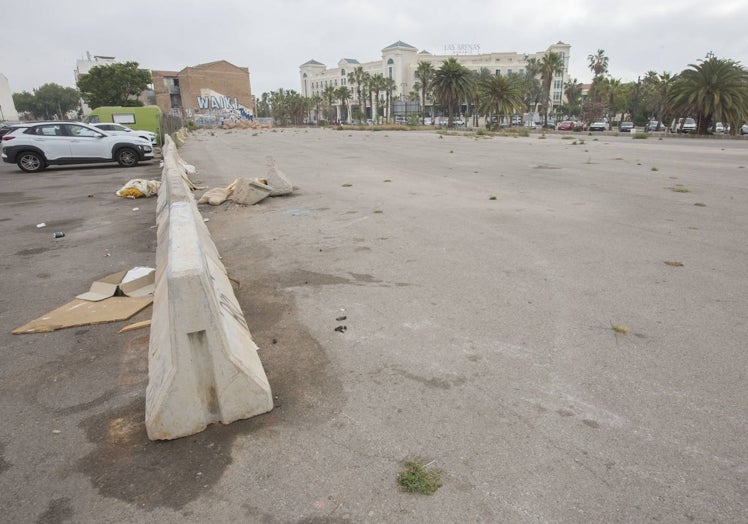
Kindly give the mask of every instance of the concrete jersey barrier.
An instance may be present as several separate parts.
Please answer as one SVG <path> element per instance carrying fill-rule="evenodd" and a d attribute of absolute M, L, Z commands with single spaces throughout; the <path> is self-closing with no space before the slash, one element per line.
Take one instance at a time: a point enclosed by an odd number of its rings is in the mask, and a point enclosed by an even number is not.
<path fill-rule="evenodd" d="M 220 422 L 226 424 L 270 411 L 273 407 L 271 390 L 255 345 L 216 248 L 197 208 L 195 201 L 181 176 L 183 167 L 178 163 L 173 142 L 168 139 L 164 149 L 164 168 L 158 202 L 157 270 L 149 351 L 149 381 L 146 393 L 146 427 L 149 438 L 153 440 L 178 438 L 202 431 L 211 423 Z"/>

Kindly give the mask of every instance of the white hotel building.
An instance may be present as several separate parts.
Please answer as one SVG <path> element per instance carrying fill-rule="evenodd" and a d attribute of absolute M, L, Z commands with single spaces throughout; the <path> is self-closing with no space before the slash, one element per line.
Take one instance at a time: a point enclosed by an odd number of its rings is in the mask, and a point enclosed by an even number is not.
<path fill-rule="evenodd" d="M 532 53 L 500 52 L 480 53 L 478 45 L 463 45 L 445 46 L 447 54 L 437 55 L 421 50 L 399 40 L 381 50 L 381 59 L 363 63 L 351 58 L 343 58 L 337 63 L 337 67 L 330 68 L 315 60 L 311 60 L 300 66 L 301 94 L 306 97 L 317 95 L 323 96 L 324 89 L 329 86 L 337 87 L 348 85 L 347 75 L 360 65 L 370 75 L 380 74 L 395 81 L 395 88 L 392 92 L 392 99 L 406 100 L 416 81 L 415 72 L 419 62 L 426 61 L 431 63 L 436 70 L 448 58 L 454 56 L 461 64 L 470 69 L 476 71 L 486 68 L 498 75 L 524 74 L 529 59 L 539 60 L 548 52 L 560 53 L 564 62 L 564 72 L 553 80 L 550 97 L 553 106 L 563 104 L 564 85 L 568 78 L 568 66 L 571 45 L 561 42 L 551 45 L 544 51 Z M 355 99 L 348 102 L 357 105 L 359 100 Z M 348 87 L 353 92 L 356 87 L 352 85 Z M 467 52 L 472 54 L 460 54 Z"/>

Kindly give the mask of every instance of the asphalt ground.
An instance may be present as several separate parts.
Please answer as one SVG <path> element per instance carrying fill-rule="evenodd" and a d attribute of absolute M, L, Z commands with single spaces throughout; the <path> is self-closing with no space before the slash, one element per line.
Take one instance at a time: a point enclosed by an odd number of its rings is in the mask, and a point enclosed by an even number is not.
<path fill-rule="evenodd" d="M 147 331 L 117 334 L 126 321 L 32 335 L 11 335 L 9 331 L 86 291 L 92 279 L 136 265 L 153 265 L 155 248 L 155 200 L 121 200 L 112 193 L 132 177 L 158 178 L 158 162 L 127 170 L 112 166 L 51 169 L 34 176 L 0 165 L 3 271 L 0 316 L 3 325 L 0 364 L 0 519 L 9 522 L 530 522 L 748 522 L 748 416 L 746 412 L 748 356 L 748 144 L 747 140 L 586 134 L 481 138 L 420 132 L 288 129 L 271 131 L 203 131 L 193 134 L 179 153 L 198 168 L 197 182 L 226 187 L 236 177 L 262 177 L 268 155 L 298 188 L 292 196 L 267 199 L 254 206 L 201 207 L 259 349 L 277 404 L 271 413 L 171 442 L 149 442 L 144 429 L 144 400 L 147 377 Z M 431 497 L 400 492 L 395 476 L 407 459 L 418 459 L 441 472 L 443 486 Z"/>

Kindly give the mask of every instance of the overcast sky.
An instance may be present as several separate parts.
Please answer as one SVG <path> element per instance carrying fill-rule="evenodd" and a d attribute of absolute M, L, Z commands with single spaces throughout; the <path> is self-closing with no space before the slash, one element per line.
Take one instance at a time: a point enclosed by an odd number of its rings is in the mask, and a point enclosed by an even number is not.
<path fill-rule="evenodd" d="M 12 92 L 31 90 L 49 82 L 74 87 L 75 60 L 90 55 L 114 56 L 121 61 L 134 60 L 147 69 L 179 70 L 188 66 L 224 59 L 236 65 L 249 67 L 253 95 L 280 88 L 300 90 L 298 66 L 312 58 L 333 67 L 340 58 L 354 58 L 364 63 L 381 58 L 381 49 L 399 40 L 423 50 L 442 55 L 445 44 L 479 44 L 482 52 L 515 51 L 521 53 L 540 52 L 559 40 L 571 45 L 570 75 L 585 83 L 591 81 L 587 56 L 603 48 L 609 59 L 610 75 L 628 82 L 651 70 L 676 73 L 710 53 L 748 65 L 748 0 L 516 0 L 512 1 L 332 0 L 179 0 L 5 0 L 0 3 L 0 33 L 4 45 L 0 56 L 0 72 L 8 78 Z"/>

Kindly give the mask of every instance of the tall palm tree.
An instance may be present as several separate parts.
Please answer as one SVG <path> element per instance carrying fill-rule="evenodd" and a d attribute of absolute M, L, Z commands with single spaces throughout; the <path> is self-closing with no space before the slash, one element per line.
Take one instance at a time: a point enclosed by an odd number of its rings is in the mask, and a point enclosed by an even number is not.
<path fill-rule="evenodd" d="M 364 84 L 367 74 L 364 70 L 362 66 L 356 66 L 353 71 L 349 73 L 347 78 L 349 84 L 353 84 L 356 86 L 355 91 L 357 98 L 359 106 L 359 110 L 363 113 L 365 113 L 365 103 L 362 102 L 362 88 Z"/>
<path fill-rule="evenodd" d="M 337 97 L 336 92 L 336 88 L 333 86 L 328 86 L 324 88 L 322 93 L 324 97 L 327 102 L 328 110 L 328 124 L 334 120 L 332 113 L 334 102 Z"/>
<path fill-rule="evenodd" d="M 575 106 L 579 105 L 581 101 L 583 84 L 575 78 L 567 80 L 564 87 L 567 101 L 570 106 Z"/>
<path fill-rule="evenodd" d="M 596 77 L 600 77 L 606 75 L 608 71 L 609 58 L 605 55 L 605 51 L 602 49 L 598 49 L 596 54 L 592 54 L 588 55 L 588 61 L 589 67 L 595 78 Z"/>
<path fill-rule="evenodd" d="M 435 73 L 435 70 L 430 62 L 420 61 L 415 72 L 415 76 L 420 86 L 420 92 L 422 112 L 422 124 L 425 118 L 426 96 L 431 88 L 431 83 Z"/>
<path fill-rule="evenodd" d="M 370 82 L 370 86 L 374 94 L 373 100 L 372 111 L 372 119 L 374 123 L 378 123 L 379 121 L 378 115 L 379 111 L 379 107 L 380 93 L 386 89 L 386 84 L 384 76 L 380 73 L 372 75 Z"/>
<path fill-rule="evenodd" d="M 510 116 L 521 111 L 524 107 L 523 94 L 523 85 L 519 76 L 506 76 L 490 75 L 480 79 L 478 86 L 478 90 L 480 94 L 478 110 L 485 115 L 495 115 L 500 121 L 506 116 Z"/>
<path fill-rule="evenodd" d="M 682 71 L 672 87 L 669 96 L 674 107 L 684 116 L 691 114 L 697 119 L 698 133 L 704 134 L 713 120 L 729 122 L 734 131 L 748 115 L 748 73 L 739 62 L 712 57 L 707 60 L 699 60 L 700 64 L 689 64 L 689 68 Z"/>
<path fill-rule="evenodd" d="M 315 115 L 314 120 L 316 124 L 319 121 L 320 109 L 321 104 L 324 100 L 322 96 L 318 94 L 309 97 L 309 103 L 310 109 L 315 109 Z"/>
<path fill-rule="evenodd" d="M 473 77 L 470 70 L 459 63 L 455 57 L 450 57 L 436 70 L 432 83 L 432 88 L 437 99 L 442 106 L 446 107 L 448 115 L 448 127 L 453 126 L 453 112 L 455 105 L 469 97 L 473 83 Z"/>
<path fill-rule="evenodd" d="M 658 130 L 660 126 L 666 127 L 668 122 L 675 116 L 672 111 L 670 97 L 670 91 L 674 83 L 678 76 L 665 72 L 659 74 L 654 71 L 648 71 L 643 80 L 643 88 L 646 108 L 655 118 L 658 122 Z"/>
<path fill-rule="evenodd" d="M 544 117 L 544 125 L 547 124 L 548 114 L 548 108 L 551 101 L 550 92 L 554 77 L 564 72 L 564 61 L 561 53 L 551 52 L 547 52 L 537 63 L 538 72 L 541 78 L 543 93 L 542 105 Z"/>
<path fill-rule="evenodd" d="M 389 77 L 385 77 L 384 82 L 384 90 L 386 93 L 386 109 L 387 113 L 386 117 L 388 122 L 390 121 L 392 110 L 391 104 L 392 100 L 392 91 L 397 88 L 396 83 L 393 79 Z"/>
<path fill-rule="evenodd" d="M 340 86 L 334 90 L 336 98 L 340 101 L 341 109 L 341 119 L 349 123 L 350 117 L 347 105 L 348 100 L 352 98 L 351 92 L 347 86 Z"/>

